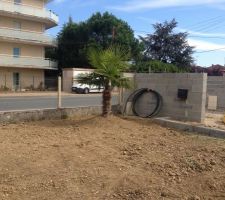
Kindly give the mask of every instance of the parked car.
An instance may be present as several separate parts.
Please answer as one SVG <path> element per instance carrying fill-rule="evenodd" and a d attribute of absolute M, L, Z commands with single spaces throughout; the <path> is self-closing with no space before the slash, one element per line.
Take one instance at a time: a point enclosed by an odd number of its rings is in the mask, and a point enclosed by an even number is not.
<path fill-rule="evenodd" d="M 95 85 L 79 84 L 74 84 L 72 87 L 72 92 L 87 94 L 90 93 L 94 93 L 103 92 L 104 88 L 103 87 L 99 88 L 99 86 Z"/>

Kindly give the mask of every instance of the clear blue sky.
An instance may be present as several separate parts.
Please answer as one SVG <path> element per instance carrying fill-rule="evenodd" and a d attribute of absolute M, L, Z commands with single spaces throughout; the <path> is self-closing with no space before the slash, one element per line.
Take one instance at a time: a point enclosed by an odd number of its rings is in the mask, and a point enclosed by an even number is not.
<path fill-rule="evenodd" d="M 196 64 L 203 66 L 209 66 L 212 64 L 220 64 L 224 65 L 225 59 L 225 0 L 122 0 L 53 0 L 47 7 L 59 15 L 60 23 L 58 27 L 48 30 L 51 34 L 56 35 L 62 27 L 63 24 L 68 21 L 68 17 L 71 16 L 76 23 L 87 19 L 94 13 L 98 11 L 102 12 L 107 11 L 128 22 L 135 32 L 135 35 L 143 35 L 153 32 L 152 24 L 156 22 L 161 22 L 175 18 L 179 24 L 177 31 L 186 31 L 190 33 L 190 37 L 188 38 L 189 44 L 196 47 L 196 52 L 203 52 L 205 53 L 195 53 Z M 213 49 L 222 49 L 209 52 L 205 52 Z"/>

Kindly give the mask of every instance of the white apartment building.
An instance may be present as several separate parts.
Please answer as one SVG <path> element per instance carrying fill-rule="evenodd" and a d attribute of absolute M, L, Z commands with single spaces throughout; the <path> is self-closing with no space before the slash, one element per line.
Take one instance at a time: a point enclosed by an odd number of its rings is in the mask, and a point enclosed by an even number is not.
<path fill-rule="evenodd" d="M 33 88 L 44 87 L 44 74 L 45 70 L 57 70 L 57 63 L 49 60 L 45 58 L 45 47 L 55 46 L 57 45 L 56 40 L 45 33 L 46 30 L 55 26 L 58 24 L 58 16 L 51 11 L 46 9 L 46 4 L 52 0 L 0 0 L 0 90 L 4 90 L 7 89 L 15 91 L 32 87 Z"/>

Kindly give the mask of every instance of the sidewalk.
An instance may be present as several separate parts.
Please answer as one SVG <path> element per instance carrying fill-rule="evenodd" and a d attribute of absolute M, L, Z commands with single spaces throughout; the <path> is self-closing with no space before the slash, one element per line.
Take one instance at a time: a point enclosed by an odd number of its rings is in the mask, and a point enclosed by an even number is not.
<path fill-rule="evenodd" d="M 46 91 L 48 92 L 42 91 L 44 92 L 37 91 L 39 92 L 2 92 L 4 93 L 0 92 L 0 97 L 24 97 L 28 96 L 26 97 L 35 96 L 56 96 L 57 94 L 57 92 L 56 91 L 52 92 Z M 71 93 L 62 92 L 62 96 L 73 96 L 77 94 Z"/>
<path fill-rule="evenodd" d="M 40 97 L 51 96 L 57 96 L 57 92 L 56 91 L 52 92 L 46 91 L 47 92 L 43 91 L 44 92 L 37 91 L 39 92 L 4 92 L 0 92 L 0 98 L 3 97 L 35 97 L 35 96 L 37 97 L 42 96 Z M 101 96 L 102 94 L 103 93 L 98 93 L 82 94 L 70 93 L 66 92 L 62 92 L 62 96 L 91 96 L 89 95 L 94 96 Z M 118 94 L 119 93 L 113 92 L 112 94 L 113 96 Z"/>

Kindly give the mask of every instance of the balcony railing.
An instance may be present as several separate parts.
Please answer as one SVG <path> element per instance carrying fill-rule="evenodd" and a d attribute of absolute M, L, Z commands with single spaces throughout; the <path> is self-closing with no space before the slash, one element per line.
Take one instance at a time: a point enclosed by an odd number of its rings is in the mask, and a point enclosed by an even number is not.
<path fill-rule="evenodd" d="M 51 11 L 44 8 L 40 8 L 27 5 L 21 4 L 14 4 L 14 1 L 10 2 L 6 0 L 0 0 L 0 11 L 12 13 L 26 15 L 28 16 L 42 18 L 47 19 L 53 22 L 55 25 L 59 23 L 58 22 L 59 20 L 57 15 Z"/>
<path fill-rule="evenodd" d="M 8 40 L 20 40 L 23 42 L 30 43 L 43 44 L 47 46 L 57 46 L 57 42 L 56 39 L 46 34 L 42 33 L 34 32 L 30 32 L 21 30 L 5 28 L 0 28 L 0 38 L 5 38 Z"/>
<path fill-rule="evenodd" d="M 0 66 L 5 67 L 25 68 L 40 69 L 52 69 L 56 70 L 57 68 L 57 62 L 52 61 L 47 59 L 42 58 L 28 57 L 16 57 L 9 55 L 0 55 Z"/>

